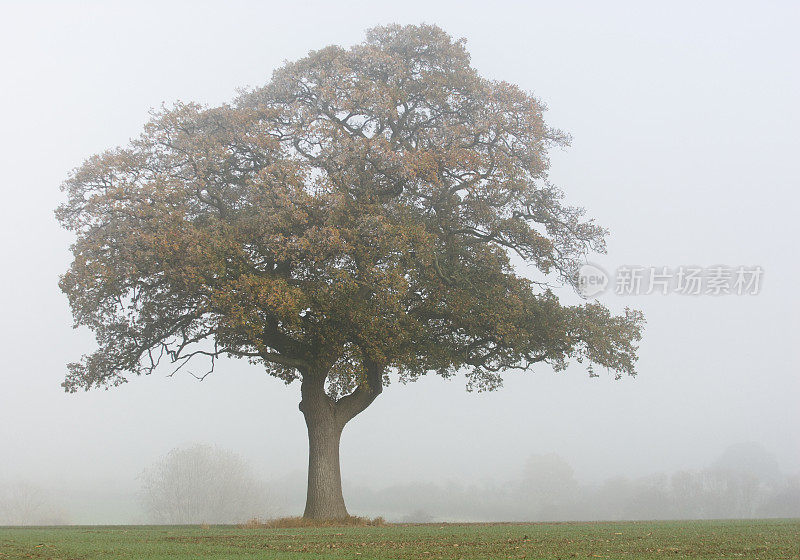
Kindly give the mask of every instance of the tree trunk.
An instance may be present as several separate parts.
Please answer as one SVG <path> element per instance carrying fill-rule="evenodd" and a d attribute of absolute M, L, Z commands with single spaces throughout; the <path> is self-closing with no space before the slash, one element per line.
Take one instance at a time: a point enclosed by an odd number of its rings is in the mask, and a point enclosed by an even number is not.
<path fill-rule="evenodd" d="M 304 517 L 312 519 L 342 519 L 348 517 L 342 491 L 339 453 L 340 439 L 343 426 L 338 425 L 334 418 L 327 419 L 313 418 L 306 414 L 309 444 L 309 458 L 307 496 L 306 507 L 304 513 Z"/>
<path fill-rule="evenodd" d="M 309 464 L 306 507 L 304 513 L 304 518 L 315 519 L 342 519 L 349 516 L 345 504 L 342 490 L 339 449 L 342 430 L 348 421 L 369 406 L 382 390 L 382 372 L 377 368 L 371 367 L 367 377 L 367 383 L 359 387 L 351 394 L 336 401 L 325 393 L 325 375 L 304 374 L 301 386 L 302 399 L 299 406 L 304 415 L 308 431 L 309 447 Z"/>

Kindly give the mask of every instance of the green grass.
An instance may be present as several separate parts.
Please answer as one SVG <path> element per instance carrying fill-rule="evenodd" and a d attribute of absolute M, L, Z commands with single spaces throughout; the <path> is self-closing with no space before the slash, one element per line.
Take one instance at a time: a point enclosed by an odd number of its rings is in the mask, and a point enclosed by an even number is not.
<path fill-rule="evenodd" d="M 749 520 L 745 521 L 705 521 L 439 525 L 394 525 L 375 527 L 273 529 L 224 526 L 200 527 L 169 527 L 161 526 L 18 528 L 0 528 L 0 560 L 38 558 L 70 560 L 109 559 L 155 560 L 206 559 L 424 559 L 502 559 L 509 558 L 548 559 L 583 558 L 642 559 L 800 559 L 800 520 Z"/>

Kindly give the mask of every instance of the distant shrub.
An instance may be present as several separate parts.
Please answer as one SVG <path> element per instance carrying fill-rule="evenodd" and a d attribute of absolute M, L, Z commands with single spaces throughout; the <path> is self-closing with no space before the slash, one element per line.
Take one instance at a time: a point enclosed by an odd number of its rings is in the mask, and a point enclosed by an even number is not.
<path fill-rule="evenodd" d="M 267 493 L 264 486 L 254 475 L 242 458 L 235 454 L 220 448 L 207 445 L 196 445 L 188 448 L 175 449 L 142 474 L 144 501 L 153 522 L 171 524 L 232 523 L 267 513 Z"/>

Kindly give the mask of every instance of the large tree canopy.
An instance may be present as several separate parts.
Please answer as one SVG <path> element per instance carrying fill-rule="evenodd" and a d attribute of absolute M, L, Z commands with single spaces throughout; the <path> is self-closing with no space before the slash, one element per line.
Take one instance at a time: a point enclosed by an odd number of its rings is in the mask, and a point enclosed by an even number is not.
<path fill-rule="evenodd" d="M 404 381 L 432 372 L 447 377 L 463 370 L 474 389 L 498 388 L 503 371 L 545 362 L 561 370 L 571 358 L 605 367 L 619 375 L 633 373 L 643 316 L 633 310 L 616 317 L 600 304 L 562 305 L 549 286 L 572 283 L 575 269 L 591 251 L 604 251 L 605 230 L 584 218 L 581 209 L 564 205 L 562 193 L 547 181 L 548 149 L 568 143 L 567 136 L 543 123 L 543 103 L 511 83 L 484 79 L 471 66 L 466 47 L 435 26 L 391 26 L 371 29 L 365 42 L 348 49 L 330 46 L 277 70 L 269 83 L 217 108 L 183 103 L 157 113 L 131 145 L 90 158 L 64 184 L 68 199 L 56 212 L 63 226 L 77 233 L 73 263 L 61 281 L 77 323 L 95 332 L 99 350 L 71 365 L 64 386 L 68 391 L 124 383 L 130 374 L 150 373 L 165 358 L 180 365 L 194 357 L 243 356 L 264 366 L 272 376 L 321 386 L 346 421 L 371 403 L 393 370 Z"/>

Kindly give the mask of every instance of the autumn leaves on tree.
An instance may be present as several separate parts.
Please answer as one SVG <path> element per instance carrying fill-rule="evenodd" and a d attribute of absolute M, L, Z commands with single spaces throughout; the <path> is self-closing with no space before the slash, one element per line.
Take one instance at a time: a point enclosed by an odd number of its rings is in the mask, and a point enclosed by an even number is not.
<path fill-rule="evenodd" d="M 131 374 L 147 374 L 168 361 L 178 368 L 190 360 L 205 360 L 210 371 L 219 356 L 246 358 L 287 383 L 299 380 L 310 445 L 307 517 L 330 518 L 346 517 L 339 472 L 339 438 L 345 424 L 371 404 L 392 377 L 406 382 L 430 372 L 446 377 L 463 372 L 471 389 L 486 390 L 500 387 L 503 371 L 526 369 L 541 362 L 562 370 L 571 358 L 624 374 L 633 374 L 643 317 L 633 310 L 617 317 L 601 304 L 562 305 L 549 286 L 574 283 L 574 272 L 590 251 L 603 251 L 605 231 L 562 202 L 562 193 L 547 181 L 548 148 L 566 145 L 568 137 L 544 124 L 542 103 L 513 84 L 483 79 L 471 66 L 466 47 L 435 26 L 392 26 L 371 29 L 365 42 L 348 49 L 330 46 L 277 70 L 269 83 L 217 108 L 182 103 L 154 114 L 141 136 L 127 146 L 88 159 L 63 185 L 68 199 L 56 212 L 62 225 L 75 232 L 74 261 L 61 280 L 77 325 L 89 327 L 96 334 L 99 349 L 70 366 L 64 385 L 67 391 L 123 384 Z"/>

